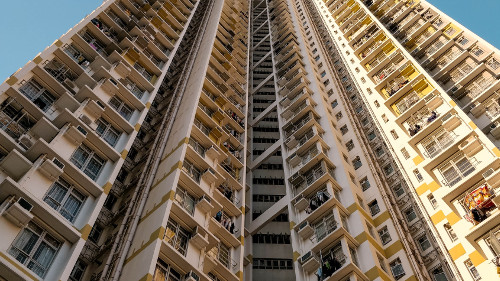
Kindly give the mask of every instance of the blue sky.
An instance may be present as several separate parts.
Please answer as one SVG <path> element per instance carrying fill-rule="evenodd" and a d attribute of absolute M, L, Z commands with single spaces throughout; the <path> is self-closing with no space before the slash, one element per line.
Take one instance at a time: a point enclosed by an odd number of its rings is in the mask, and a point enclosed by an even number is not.
<path fill-rule="evenodd" d="M 2 17 L 0 17 L 0 35 L 4 44 L 0 44 L 0 81 L 4 80 L 63 34 L 85 16 L 101 4 L 103 0 L 24 0 L 20 1 L 2 1 Z M 498 48 L 500 48 L 500 31 L 498 25 L 498 13 L 500 9 L 500 0 L 430 0 L 428 1 Z"/>

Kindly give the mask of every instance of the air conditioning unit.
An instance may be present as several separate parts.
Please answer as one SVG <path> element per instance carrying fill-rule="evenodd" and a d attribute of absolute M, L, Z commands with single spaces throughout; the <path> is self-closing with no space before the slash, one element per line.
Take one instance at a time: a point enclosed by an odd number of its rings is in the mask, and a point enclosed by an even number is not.
<path fill-rule="evenodd" d="M 101 101 L 97 100 L 95 101 L 97 104 L 98 105 L 102 108 L 103 108 L 104 110 L 105 106 Z"/>
<path fill-rule="evenodd" d="M 197 206 L 205 213 L 207 213 L 211 211 L 214 208 L 212 204 L 211 203 L 211 199 L 207 195 L 203 195 L 198 201 L 196 205 Z"/>
<path fill-rule="evenodd" d="M 63 85 L 69 89 L 71 93 L 76 94 L 79 90 L 78 86 L 72 81 L 70 79 L 66 78 L 62 83 Z"/>
<path fill-rule="evenodd" d="M 495 171 L 493 168 L 489 168 L 487 171 L 482 174 L 483 178 L 485 179 L 491 176 Z"/>
<path fill-rule="evenodd" d="M 30 213 L 33 207 L 31 203 L 30 203 L 22 197 L 20 197 L 16 200 L 14 196 L 11 196 L 3 202 L 0 206 L 0 210 L 3 216 L 4 216 L 10 221 L 19 227 L 23 227 L 27 225 L 29 221 L 33 218 L 33 214 Z"/>
<path fill-rule="evenodd" d="M 33 146 L 34 142 L 31 136 L 27 134 L 23 134 L 19 139 L 19 143 L 24 149 L 28 149 Z"/>
<path fill-rule="evenodd" d="M 301 264 L 303 264 L 313 257 L 312 252 L 310 251 L 308 252 L 302 256 L 301 256 L 300 260 L 299 260 Z"/>
<path fill-rule="evenodd" d="M 58 158 L 54 157 L 52 161 L 55 165 L 61 169 L 64 169 L 65 166 L 64 163 L 61 162 Z"/>
<path fill-rule="evenodd" d="M 87 130 L 86 130 L 82 127 L 79 125 L 77 126 L 77 130 L 81 132 L 82 134 L 86 136 L 88 134 Z"/>
<path fill-rule="evenodd" d="M 200 279 L 200 278 L 195 272 L 191 271 L 186 275 L 185 280 L 186 281 L 199 281 Z"/>

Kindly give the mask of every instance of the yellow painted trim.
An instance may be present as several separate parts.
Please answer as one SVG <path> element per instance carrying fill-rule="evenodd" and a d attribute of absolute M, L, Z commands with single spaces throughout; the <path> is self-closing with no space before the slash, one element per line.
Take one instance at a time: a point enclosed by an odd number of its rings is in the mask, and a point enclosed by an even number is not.
<path fill-rule="evenodd" d="M 404 280 L 406 281 L 418 281 L 418 280 L 415 275 L 413 275 L 408 278 Z"/>
<path fill-rule="evenodd" d="M 128 152 L 127 148 L 126 150 L 125 148 L 121 153 L 121 157 L 122 159 L 126 159 Z"/>
<path fill-rule="evenodd" d="M 301 256 L 300 253 L 299 253 L 296 251 L 294 251 L 293 254 L 293 260 L 294 262 L 297 261 L 300 256 Z"/>
<path fill-rule="evenodd" d="M 145 106 L 148 110 L 151 106 L 151 102 L 147 102 L 145 105 Z"/>
<path fill-rule="evenodd" d="M 450 224 L 450 225 L 454 225 L 456 223 L 461 220 L 461 217 L 460 217 L 453 212 L 449 214 L 446 217 L 446 218 Z"/>
<path fill-rule="evenodd" d="M 141 125 L 142 124 L 138 123 L 134 126 L 135 131 L 137 131 L 137 133 L 140 129 Z"/>
<path fill-rule="evenodd" d="M 294 221 L 290 221 L 289 225 L 290 223 L 290 230 L 293 230 L 296 224 Z"/>
<path fill-rule="evenodd" d="M 450 100 L 449 103 L 452 107 L 455 107 L 457 105 L 456 102 L 455 102 L 452 100 Z"/>
<path fill-rule="evenodd" d="M 365 272 L 365 274 L 369 279 L 370 280 L 374 280 L 378 278 L 380 278 L 385 281 L 389 281 L 394 280 L 386 274 L 379 266 L 374 266 L 369 270 Z"/>
<path fill-rule="evenodd" d="M 495 146 L 492 150 L 495 155 L 495 156 L 500 157 L 500 150 L 496 147 Z"/>
<path fill-rule="evenodd" d="M 245 214 L 245 206 L 241 206 L 240 209 L 240 211 L 243 213 L 241 214 Z"/>
<path fill-rule="evenodd" d="M 384 212 L 376 217 L 373 221 L 374 226 L 377 227 L 391 218 L 390 213 L 387 211 Z"/>
<path fill-rule="evenodd" d="M 449 250 L 449 252 L 451 256 L 454 261 L 456 260 L 466 253 L 465 249 L 464 248 L 460 242 L 459 244 L 458 244 Z"/>
<path fill-rule="evenodd" d="M 440 222 L 444 220 L 447 217 L 443 214 L 445 213 L 441 210 L 439 211 L 433 215 L 432 214 L 431 219 L 434 225 L 436 225 Z"/>
<path fill-rule="evenodd" d="M 162 240 L 165 232 L 165 228 L 162 226 L 161 226 L 150 235 L 150 239 L 145 243 L 144 242 L 140 245 L 142 245 L 138 250 L 134 251 L 130 257 L 126 259 L 124 264 L 126 264 L 136 257 L 136 256 L 151 244 L 158 239 Z"/>
<path fill-rule="evenodd" d="M 169 200 L 171 200 L 172 201 L 175 195 L 175 191 L 171 190 L 163 196 L 161 201 L 157 204 L 155 204 L 153 208 L 150 210 L 146 211 L 145 215 L 140 218 L 139 223 L 139 224 L 143 222 L 147 217 L 153 213 L 164 204 Z"/>
<path fill-rule="evenodd" d="M 58 39 L 56 40 L 55 40 L 53 44 L 58 47 L 60 47 L 64 44 Z"/>
<path fill-rule="evenodd" d="M 248 260 L 249 258 L 250 263 L 254 264 L 253 263 L 253 255 L 249 254 L 250 255 L 247 255 Z"/>
<path fill-rule="evenodd" d="M 153 275 L 149 273 L 148 272 L 145 276 L 138 280 L 141 281 L 153 281 Z"/>
<path fill-rule="evenodd" d="M 390 246 L 388 247 L 384 250 L 385 254 L 385 257 L 388 258 L 389 258 L 397 253 L 402 250 L 403 250 L 403 245 L 401 241 L 399 240 L 395 242 Z"/>
<path fill-rule="evenodd" d="M 30 271 L 29 271 L 24 267 L 20 265 L 8 256 L 1 252 L 0 253 L 0 257 L 4 258 L 6 260 L 13 266 L 22 272 L 26 275 L 33 280 L 38 281 L 36 280 L 40 280 L 33 275 L 32 275 Z"/>
<path fill-rule="evenodd" d="M 416 191 L 419 196 L 420 196 L 426 192 L 426 191 L 430 189 L 429 188 L 427 184 L 425 183 L 422 184 L 422 185 L 416 188 Z"/>
<path fill-rule="evenodd" d="M 33 60 L 33 61 L 35 64 L 39 64 L 44 60 L 39 56 L 41 55 L 37 55 Z"/>
<path fill-rule="evenodd" d="M 365 218 L 367 220 L 371 223 L 373 224 L 374 223 L 372 218 L 371 215 L 368 214 L 364 208 L 360 206 L 358 202 L 356 202 L 346 208 L 349 214 L 351 214 L 355 212 L 355 211 L 359 211 Z"/>
<path fill-rule="evenodd" d="M 417 165 L 424 161 L 423 157 L 422 157 L 419 155 L 414 158 L 413 159 L 414 164 Z"/>
<path fill-rule="evenodd" d="M 6 80 L 5 81 L 9 86 L 13 86 L 18 81 L 17 77 L 13 76 L 10 77 Z"/>
<path fill-rule="evenodd" d="M 162 163 L 165 160 L 172 154 L 180 147 L 184 144 L 187 144 L 189 141 L 189 137 L 185 137 L 187 138 L 184 138 L 180 141 L 176 147 L 172 149 L 169 153 L 162 158 L 161 161 Z"/>
<path fill-rule="evenodd" d="M 429 185 L 428 183 L 428 187 L 431 192 L 435 192 L 437 190 L 441 187 L 440 184 L 435 181 L 431 182 Z"/>
<path fill-rule="evenodd" d="M 474 130 L 477 129 L 477 125 L 472 121 L 471 121 L 468 123 L 470 127 Z"/>
<path fill-rule="evenodd" d="M 112 183 L 108 182 L 103 186 L 103 193 L 107 195 L 107 193 L 108 195 L 112 187 Z"/>
<path fill-rule="evenodd" d="M 471 261 L 474 265 L 476 267 L 477 267 L 486 260 L 477 250 L 468 255 Z"/>
<path fill-rule="evenodd" d="M 236 275 L 237 276 L 238 276 L 240 281 L 244 280 L 243 279 L 243 273 L 241 270 L 237 272 Z"/>
<path fill-rule="evenodd" d="M 180 161 L 178 162 L 172 166 L 171 170 L 161 178 L 155 183 L 153 185 L 150 190 L 152 190 L 157 187 L 160 183 L 177 169 L 181 169 L 182 167 L 182 161 Z"/>
<path fill-rule="evenodd" d="M 242 234 L 240 237 L 240 243 L 243 247 L 244 245 L 244 237 Z"/>
<path fill-rule="evenodd" d="M 81 234 L 81 238 L 86 241 L 87 240 L 90 233 L 92 229 L 92 226 L 88 224 L 87 224 L 80 230 Z"/>

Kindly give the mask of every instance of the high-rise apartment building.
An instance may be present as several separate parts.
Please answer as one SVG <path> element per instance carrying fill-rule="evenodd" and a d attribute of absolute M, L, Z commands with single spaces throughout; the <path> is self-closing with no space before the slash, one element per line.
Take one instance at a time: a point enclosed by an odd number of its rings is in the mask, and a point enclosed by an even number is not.
<path fill-rule="evenodd" d="M 500 200 L 495 196 L 500 182 L 500 81 L 500 52 L 424 0 L 108 0 L 0 85 L 0 280 L 173 280 L 177 281 L 308 280 L 350 281 L 381 280 L 496 280 L 500 245 Z"/>

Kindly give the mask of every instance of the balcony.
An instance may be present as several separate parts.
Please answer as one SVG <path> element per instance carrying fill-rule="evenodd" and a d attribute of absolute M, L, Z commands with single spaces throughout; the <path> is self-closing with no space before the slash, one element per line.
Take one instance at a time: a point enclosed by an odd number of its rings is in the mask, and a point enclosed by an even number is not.
<path fill-rule="evenodd" d="M 232 272 L 237 266 L 237 262 L 231 258 L 230 250 L 220 241 L 219 244 L 211 249 L 206 253 L 210 258 L 215 263 L 210 271 L 208 268 L 204 268 L 207 273 L 211 271 L 216 271 L 223 276 L 225 280 L 232 281 L 237 281 L 240 279 Z"/>
<path fill-rule="evenodd" d="M 408 115 L 413 113 L 412 108 L 418 105 L 417 109 L 422 106 L 422 102 L 428 104 L 428 108 L 435 108 L 441 104 L 442 100 L 440 96 L 437 96 L 436 90 L 429 84 L 427 80 L 423 79 L 421 80 L 404 86 L 400 94 L 394 95 L 385 102 L 385 105 L 391 108 L 394 112 L 398 119 L 403 118 Z M 434 100 L 435 97 L 438 97 L 438 99 Z"/>
<path fill-rule="evenodd" d="M 51 61 L 46 61 L 43 68 L 56 80 L 74 95 L 78 92 L 80 87 L 76 84 L 77 78 L 78 80 L 78 75 L 74 72 L 67 66 L 55 59 Z"/>
<path fill-rule="evenodd" d="M 459 99 L 459 104 L 465 107 L 479 98 L 483 95 L 487 95 L 494 90 L 491 89 L 495 87 L 500 83 L 498 79 L 487 72 L 483 72 L 474 78 L 463 87 L 463 93 L 457 90 L 456 95 Z"/>
<path fill-rule="evenodd" d="M 377 91 L 378 89 L 386 99 L 393 101 L 397 100 L 401 95 L 413 87 L 413 80 L 420 75 L 420 74 L 413 65 L 408 62 L 404 64 L 398 68 L 392 71 L 392 73 L 388 76 L 384 76 L 381 81 L 387 80 L 389 82 L 385 83 L 379 83 L 377 87 Z"/>
<path fill-rule="evenodd" d="M 305 194 L 309 193 L 320 186 L 324 183 L 329 181 L 334 182 L 334 171 L 335 167 L 329 166 L 326 161 L 322 161 L 303 174 L 297 173 L 288 179 L 292 185 L 293 189 L 293 193 L 294 197 L 295 197 L 303 193 Z M 341 190 L 340 186 L 335 185 L 336 190 Z"/>

